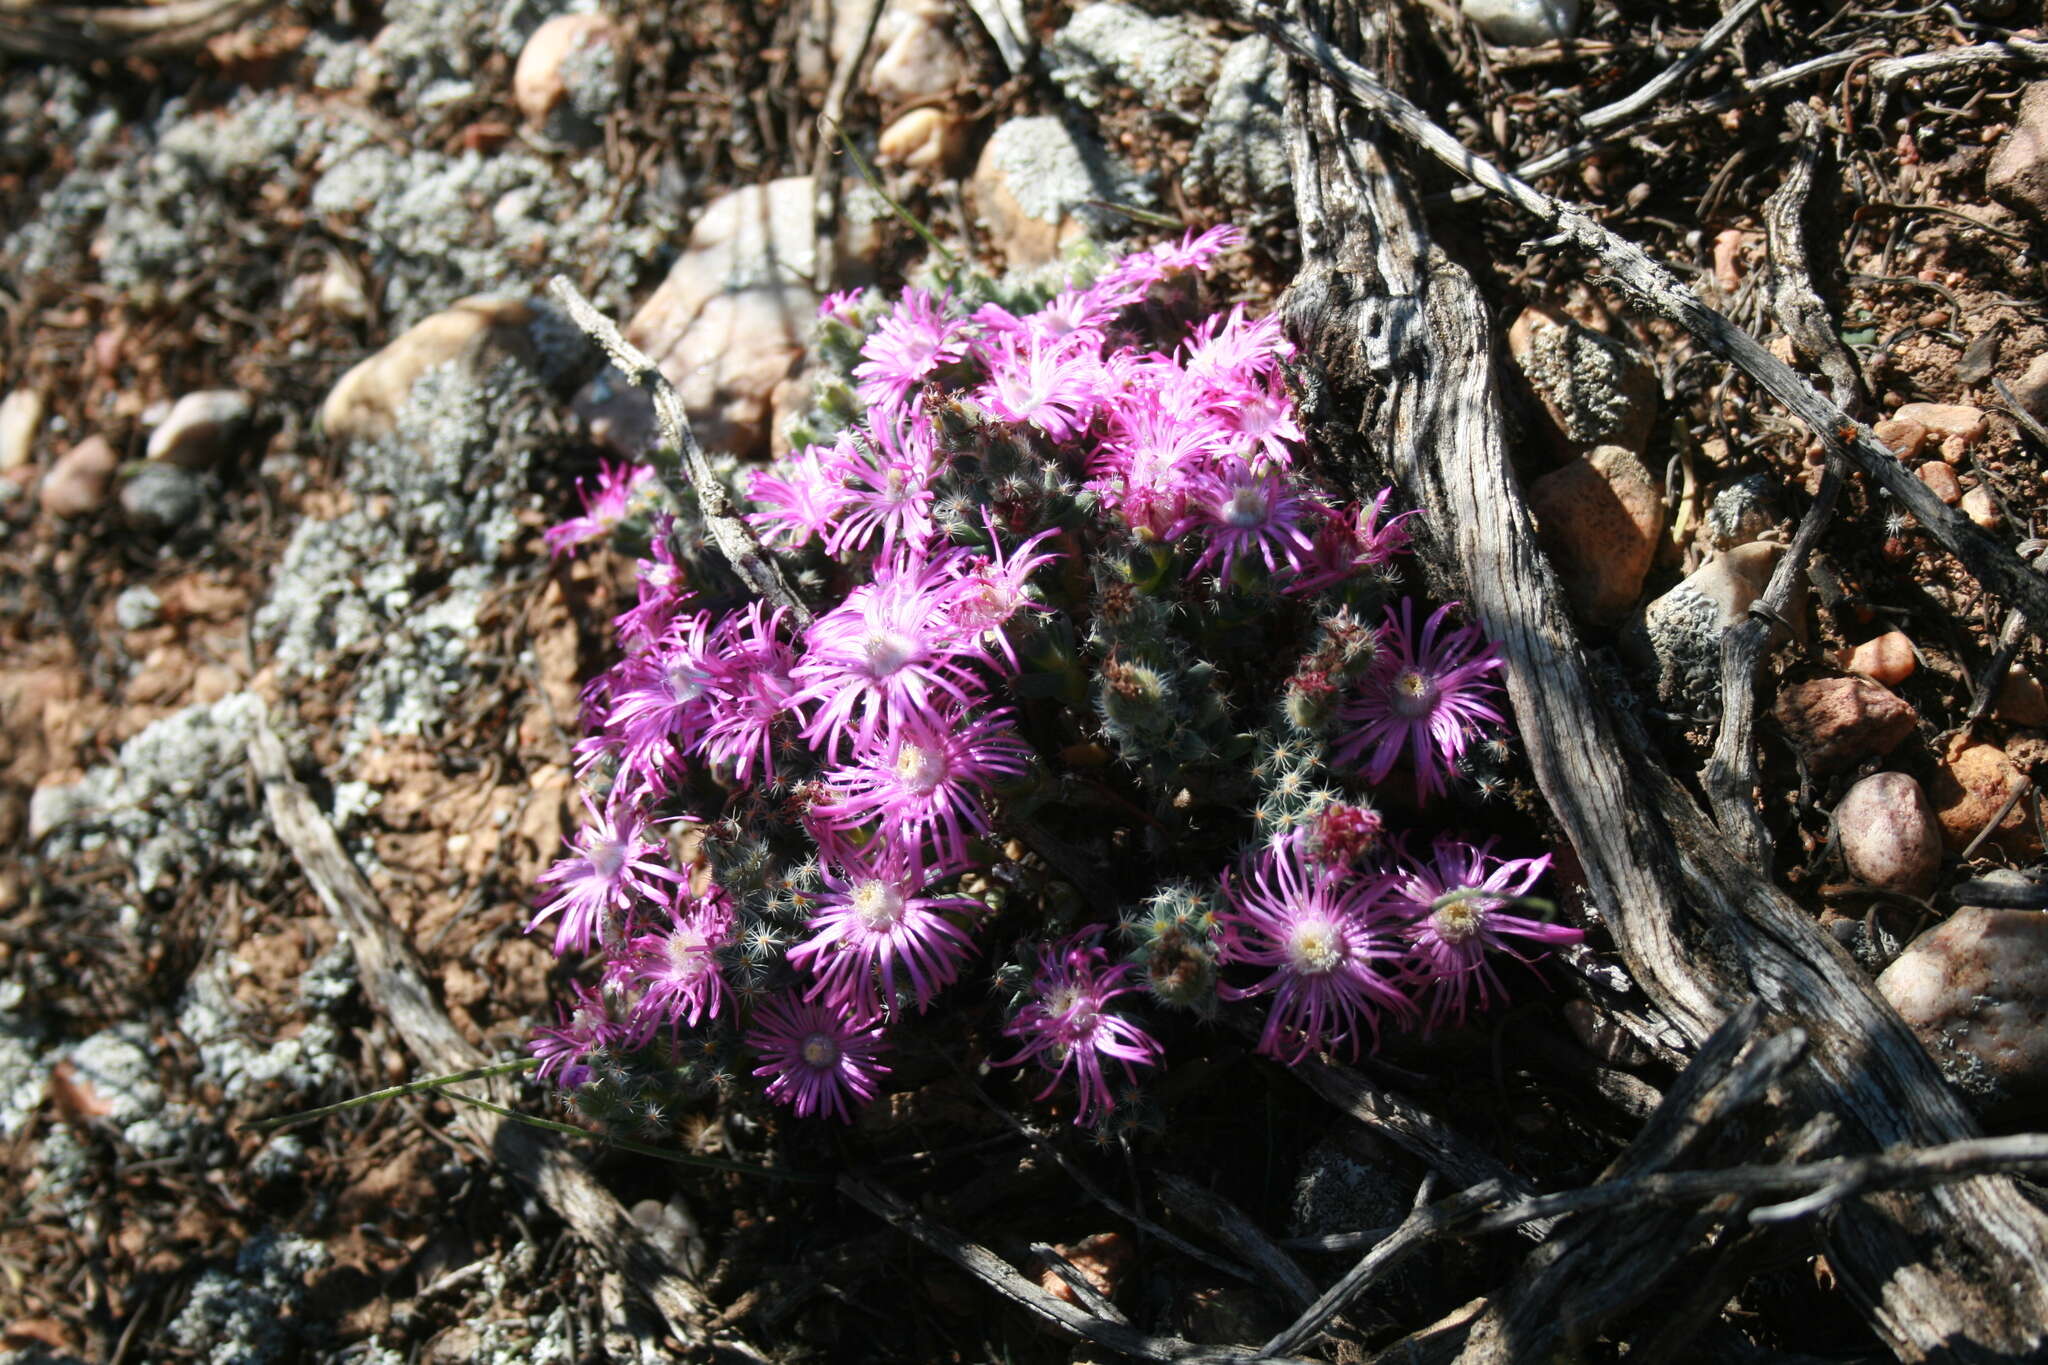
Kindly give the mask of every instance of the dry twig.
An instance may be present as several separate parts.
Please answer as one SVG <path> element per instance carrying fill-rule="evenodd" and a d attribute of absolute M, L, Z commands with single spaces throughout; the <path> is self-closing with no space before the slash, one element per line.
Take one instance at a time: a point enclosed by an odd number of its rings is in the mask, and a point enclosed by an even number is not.
<path fill-rule="evenodd" d="M 1674 89 L 1702 65 L 1735 31 L 1761 8 L 1765 0 L 1740 0 L 1667 68 L 1628 96 L 1585 114 L 1580 121 L 1585 128 L 1600 131 L 1626 122 Z"/>

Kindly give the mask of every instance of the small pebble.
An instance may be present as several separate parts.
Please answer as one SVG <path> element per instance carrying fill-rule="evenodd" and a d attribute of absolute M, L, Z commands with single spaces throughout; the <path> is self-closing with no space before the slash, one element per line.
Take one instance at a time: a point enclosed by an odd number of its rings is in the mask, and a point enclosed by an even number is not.
<path fill-rule="evenodd" d="M 1912 459 L 1919 455 L 1929 436 L 1928 428 L 1917 422 L 1901 420 L 1895 417 L 1878 420 L 1872 427 L 1873 435 L 1903 461 Z"/>
<path fill-rule="evenodd" d="M 1902 404 L 1893 415 L 1893 420 L 1919 424 L 1935 439 L 1958 438 L 1967 445 L 1983 438 L 1987 430 L 1987 419 L 1982 410 L 1969 405 L 1914 402 Z"/>
<path fill-rule="evenodd" d="M 34 441 L 42 420 L 44 409 L 42 395 L 37 390 L 22 388 L 8 393 L 0 403 L 0 471 L 17 469 L 29 463 L 32 457 Z"/>
<path fill-rule="evenodd" d="M 1962 500 L 1963 494 L 1958 476 L 1948 465 L 1939 461 L 1930 461 L 1921 465 L 1916 472 L 1920 480 L 1946 505 L 1955 506 Z"/>
<path fill-rule="evenodd" d="M 540 25 L 522 47 L 513 76 L 513 97 L 528 122 L 556 137 L 589 132 L 588 126 L 602 115 L 619 94 L 618 71 L 622 38 L 613 22 L 599 13 L 560 14 Z"/>
<path fill-rule="evenodd" d="M 1903 772 L 1880 772 L 1857 781 L 1837 804 L 1834 814 L 1836 832 L 1849 873 L 1866 885 L 1914 896 L 1925 896 L 1933 887 L 1942 857 L 1941 830 L 1919 782 Z"/>
<path fill-rule="evenodd" d="M 1820 678 L 1786 687 L 1780 694 L 1773 713 L 1816 774 L 1835 771 L 1864 756 L 1887 754 L 1914 731 L 1918 716 L 1911 706 L 1886 688 L 1866 677 Z"/>
<path fill-rule="evenodd" d="M 1961 510 L 1979 527 L 1986 530 L 1995 530 L 2003 525 L 2004 518 L 1989 488 L 1981 485 L 1963 494 L 1961 500 Z"/>
<path fill-rule="evenodd" d="M 1903 632 L 1893 631 L 1855 646 L 1849 653 L 1843 665 L 1847 671 L 1862 674 L 1888 687 L 1896 686 L 1915 671 L 1917 661 L 1909 638 Z"/>
<path fill-rule="evenodd" d="M 152 589 L 145 585 L 135 585 L 125 590 L 117 596 L 115 603 L 115 619 L 124 630 L 141 630 L 156 625 L 162 618 L 162 600 Z"/>
<path fill-rule="evenodd" d="M 40 505 L 46 514 L 66 518 L 78 518 L 93 512 L 105 503 L 114 474 L 120 463 L 120 456 L 102 436 L 92 435 L 84 439 L 58 460 L 43 481 L 39 494 Z"/>
<path fill-rule="evenodd" d="M 2038 680 L 2021 665 L 2013 664 L 2000 684 L 1993 708 L 1996 717 L 2013 725 L 2030 728 L 2048 727 L 2048 692 Z"/>
<path fill-rule="evenodd" d="M 2007 807 L 2015 791 L 2023 789 L 2028 779 L 2002 748 L 1994 744 L 1956 742 L 1937 769 L 1929 790 L 1949 850 L 1960 852 L 1986 828 L 2002 808 L 2006 813 L 1989 835 L 1988 844 L 2021 858 L 2039 854 L 2041 845 L 2024 798 Z"/>
<path fill-rule="evenodd" d="M 1912 1029 L 1949 1078 L 1982 1110 L 2010 1118 L 2041 1112 L 2048 1101 L 2048 971 L 2048 913 L 1967 907 L 1919 937 L 1878 977 L 1877 988 Z"/>
<path fill-rule="evenodd" d="M 1462 0 L 1461 9 L 1490 42 L 1508 46 L 1532 46 L 1574 36 L 1579 25 L 1581 6 L 1578 0 Z"/>
<path fill-rule="evenodd" d="M 150 437 L 145 454 L 149 460 L 171 463 L 188 470 L 203 471 L 216 463 L 233 434 L 248 418 L 253 407 L 247 396 L 234 390 L 214 390 L 184 394 L 173 405 Z"/>
<path fill-rule="evenodd" d="M 198 523 L 205 509 L 205 500 L 199 477 L 181 466 L 163 462 L 150 462 L 142 465 L 120 490 L 120 504 L 130 524 L 139 529 L 159 534 L 169 534 Z"/>
<path fill-rule="evenodd" d="M 890 124 L 878 137 L 875 159 L 881 163 L 914 169 L 947 164 L 955 160 L 961 146 L 963 129 L 959 119 L 946 110 L 929 106 L 909 111 Z"/>

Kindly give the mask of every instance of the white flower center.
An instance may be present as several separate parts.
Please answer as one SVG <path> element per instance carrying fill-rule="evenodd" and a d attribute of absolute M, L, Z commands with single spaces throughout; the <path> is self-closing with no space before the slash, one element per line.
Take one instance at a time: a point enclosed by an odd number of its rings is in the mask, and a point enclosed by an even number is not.
<path fill-rule="evenodd" d="M 1389 704 L 1396 714 L 1409 719 L 1417 719 L 1427 716 L 1435 707 L 1439 693 L 1436 684 L 1419 670 L 1409 669 L 1399 673 L 1393 678 L 1389 691 Z"/>
<path fill-rule="evenodd" d="M 628 844 L 622 840 L 608 840 L 599 842 L 590 850 L 588 858 L 594 872 L 604 881 L 613 882 L 617 880 L 626 862 L 629 850 Z"/>
<path fill-rule="evenodd" d="M 1309 920 L 1295 926 L 1286 937 L 1285 950 L 1290 964 L 1297 973 L 1312 975 L 1328 974 L 1348 957 L 1348 946 L 1335 925 L 1323 920 Z"/>
<path fill-rule="evenodd" d="M 694 701 L 703 694 L 704 679 L 701 673 L 694 669 L 687 660 L 677 659 L 669 662 L 664 669 L 665 682 L 675 703 L 684 704 Z"/>
<path fill-rule="evenodd" d="M 800 1055 L 805 1064 L 817 1070 L 831 1069 L 837 1065 L 841 1054 L 841 1048 L 834 1038 L 822 1032 L 816 1032 L 806 1036 L 800 1046 Z"/>
<path fill-rule="evenodd" d="M 1492 902 L 1486 897 L 1454 892 L 1439 899 L 1431 915 L 1431 924 L 1438 937 L 1447 944 L 1460 945 L 1480 934 Z"/>
<path fill-rule="evenodd" d="M 903 633 L 879 628 L 870 631 L 862 641 L 862 650 L 871 672 L 878 676 L 893 675 L 919 656 L 918 644 Z"/>
<path fill-rule="evenodd" d="M 1238 528 L 1250 528 L 1261 524 L 1267 519 L 1269 503 L 1264 487 L 1257 485 L 1245 485 L 1234 490 L 1221 509 L 1222 517 L 1226 524 Z"/>
<path fill-rule="evenodd" d="M 901 746 L 894 765 L 897 778 L 904 788 L 917 795 L 927 795 L 948 776 L 948 765 L 944 754 L 906 741 Z"/>
<path fill-rule="evenodd" d="M 691 929 L 673 934 L 666 942 L 666 954 L 673 974 L 682 978 L 694 978 L 704 974 L 712 960 L 708 945 L 701 934 Z"/>
<path fill-rule="evenodd" d="M 864 928 L 871 932 L 879 932 L 894 928 L 900 921 L 905 908 L 905 899 L 899 891 L 878 879 L 870 879 L 858 885 L 852 893 L 851 904 L 856 916 Z"/>

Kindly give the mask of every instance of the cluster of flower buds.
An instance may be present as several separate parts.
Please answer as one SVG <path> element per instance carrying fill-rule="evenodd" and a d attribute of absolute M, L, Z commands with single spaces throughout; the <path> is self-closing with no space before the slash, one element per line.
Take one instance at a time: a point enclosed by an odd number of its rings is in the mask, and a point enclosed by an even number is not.
<path fill-rule="evenodd" d="M 1036 1065 L 1086 1125 L 1131 1112 L 1142 1072 L 1165 1062 L 1158 1017 L 1264 1003 L 1260 1050 L 1284 1062 L 1374 1042 L 1384 1027 L 1446 1027 L 1501 993 L 1494 960 L 1579 937 L 1530 913 L 1529 893 L 1548 859 L 1508 859 L 1442 834 L 1417 858 L 1369 797 L 1394 791 L 1420 817 L 1504 734 L 1495 652 L 1476 630 L 1396 596 L 1410 513 L 1389 515 L 1390 491 L 1350 506 L 1317 480 L 1286 384 L 1292 349 L 1275 319 L 1202 307 L 1202 275 L 1238 235 L 1225 227 L 1117 258 L 1082 259 L 1056 279 L 955 279 L 945 292 L 835 294 L 820 309 L 813 402 L 792 426 L 793 452 L 732 479 L 748 519 L 816 609 L 808 625 L 743 594 L 716 566 L 693 494 L 643 466 L 603 469 L 581 515 L 546 533 L 557 554 L 608 536 L 637 554 L 637 600 L 615 620 L 620 659 L 585 688 L 579 760 L 589 819 L 548 873 L 533 927 L 550 926 L 558 955 L 599 958 L 598 981 L 534 1041 L 546 1075 L 603 1122 L 651 1124 L 688 1094 L 754 1076 L 797 1115 L 848 1119 L 882 1089 L 905 1031 L 936 1014 L 950 1040 L 978 1036 L 998 1066 Z M 985 956 L 1010 1004 L 1005 1018 L 961 982 Z"/>

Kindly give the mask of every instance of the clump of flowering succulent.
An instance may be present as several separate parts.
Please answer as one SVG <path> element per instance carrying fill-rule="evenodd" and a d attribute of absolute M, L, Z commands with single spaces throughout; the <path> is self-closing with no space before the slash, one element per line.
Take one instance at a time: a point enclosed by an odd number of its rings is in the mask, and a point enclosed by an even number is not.
<path fill-rule="evenodd" d="M 583 513 L 546 534 L 558 554 L 609 533 L 637 559 L 632 606 L 615 619 L 620 658 L 585 689 L 578 759 L 590 820 L 543 882 L 534 928 L 552 924 L 557 954 L 599 960 L 562 1020 L 535 1035 L 543 1072 L 602 1123 L 646 1126 L 692 1095 L 750 1085 L 799 1116 L 848 1120 L 886 1084 L 892 1060 L 978 1040 L 997 1065 L 1034 1065 L 1085 1125 L 1123 1124 L 1184 1016 L 1257 1015 L 1260 1050 L 1284 1062 L 1373 1046 L 1387 1030 L 1448 1027 L 1502 994 L 1495 963 L 1578 937 L 1534 914 L 1527 898 L 1547 859 L 1500 859 L 1433 826 L 1436 808 L 1470 800 L 1474 758 L 1505 741 L 1496 653 L 1473 626 L 1398 594 L 1412 514 L 1322 481 L 1289 396 L 1293 349 L 1274 318 L 1209 305 L 1202 275 L 1239 237 L 1224 227 L 1116 258 L 1084 254 L 1055 275 L 939 279 L 891 300 L 869 290 L 832 296 L 819 311 L 813 401 L 790 425 L 791 452 L 770 465 L 722 475 L 810 613 L 747 598 L 672 463 L 603 469 Z M 1436 838 L 1425 860 L 1404 852 L 1417 829 Z"/>

